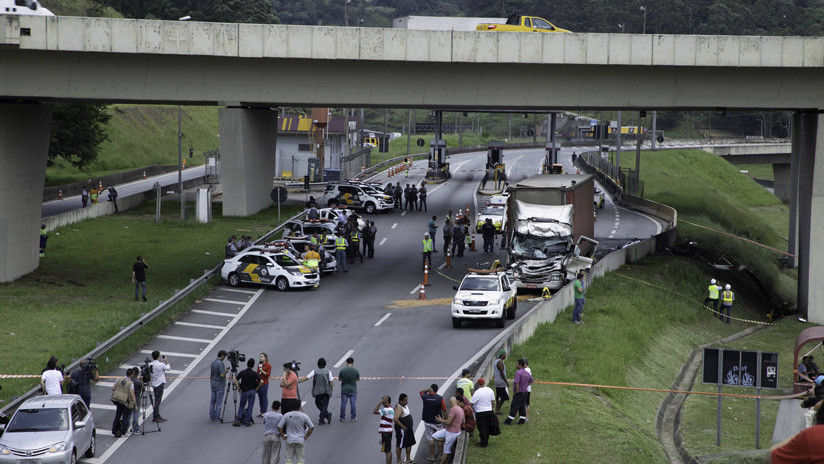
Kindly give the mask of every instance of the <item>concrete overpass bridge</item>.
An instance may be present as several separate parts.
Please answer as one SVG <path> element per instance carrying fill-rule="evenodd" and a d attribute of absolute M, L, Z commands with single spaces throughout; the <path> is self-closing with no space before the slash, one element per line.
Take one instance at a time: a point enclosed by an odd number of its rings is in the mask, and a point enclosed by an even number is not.
<path fill-rule="evenodd" d="M 1 16 L 0 21 L 0 181 L 0 281 L 8 281 L 36 269 L 38 260 L 35 244 L 50 131 L 51 111 L 37 101 L 79 101 L 218 105 L 225 191 L 224 215 L 248 215 L 268 206 L 276 140 L 275 108 L 282 105 L 527 110 L 633 109 L 640 110 L 707 110 L 794 110 L 790 181 L 792 187 L 790 252 L 799 255 L 799 304 L 813 322 L 824 323 L 824 287 L 809 284 L 824 277 L 824 243 L 810 240 L 824 231 L 824 157 L 824 124 L 818 124 L 824 103 L 824 37 L 756 37 L 665 35 L 495 33 L 334 27 L 233 24 L 64 17 Z"/>
<path fill-rule="evenodd" d="M 766 144 L 749 144 L 706 147 L 704 150 L 719 156 L 732 164 L 772 164 L 774 175 L 774 194 L 783 201 L 791 201 L 793 194 L 793 182 L 791 170 L 792 162 L 792 143 L 768 143 Z"/>

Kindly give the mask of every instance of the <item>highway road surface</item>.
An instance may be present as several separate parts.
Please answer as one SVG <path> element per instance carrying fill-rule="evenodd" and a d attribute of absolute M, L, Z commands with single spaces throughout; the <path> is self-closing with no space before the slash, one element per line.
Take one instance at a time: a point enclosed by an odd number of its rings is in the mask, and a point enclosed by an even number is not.
<path fill-rule="evenodd" d="M 111 432 L 114 409 L 110 401 L 112 380 L 107 379 L 93 388 L 92 404 L 98 431 L 97 457 L 80 462 L 113 463 L 260 463 L 263 429 L 259 418 L 253 427 L 232 428 L 233 402 L 230 396 L 224 424 L 209 422 L 209 365 L 219 349 L 237 349 L 254 359 L 266 351 L 277 376 L 284 361 L 301 361 L 304 375 L 314 368 L 319 357 L 324 357 L 336 375 L 348 355 L 353 357 L 362 377 L 357 390 L 358 422 L 338 422 L 339 386 L 336 382 L 330 406 L 334 421 L 328 425 L 317 425 L 318 412 L 310 396 L 310 383 L 300 384 L 305 411 L 317 426 L 306 444 L 307 463 L 349 463 L 380 462 L 376 416 L 371 413 L 381 396 L 408 393 L 419 445 L 414 456 L 422 463 L 429 453 L 422 441 L 421 404 L 417 394 L 435 381 L 448 396 L 454 392 L 454 379 L 464 366 L 475 368 L 487 351 L 496 347 L 502 331 L 491 323 L 473 322 L 453 330 L 449 310 L 454 286 L 470 267 L 487 267 L 491 259 L 479 250 L 454 259 L 452 269 L 443 268 L 443 253 L 435 253 L 426 301 L 418 301 L 422 277 L 420 248 L 429 218 L 436 214 L 440 225 L 447 210 L 457 211 L 473 201 L 473 193 L 483 175 L 485 153 L 470 153 L 452 156 L 453 179 L 429 189 L 428 211 L 400 211 L 371 215 L 378 228 L 375 257 L 350 266 L 350 273 L 323 277 L 319 288 L 282 292 L 271 288 L 218 286 L 114 373 L 122 376 L 126 367 L 139 365 L 155 348 L 168 356 L 173 371 L 168 376 L 197 377 L 169 381 L 162 405 L 162 432 L 113 439 Z M 662 224 L 618 207 L 609 201 L 606 208 L 598 211 L 597 235 L 618 242 L 655 234 Z M 513 181 L 538 173 L 543 150 L 505 151 L 506 160 Z M 407 178 L 397 175 L 390 180 L 403 184 L 421 181 L 426 163 L 417 162 Z M 269 386 L 269 401 L 282 398 L 277 379 Z M 518 302 L 518 319 L 534 304 L 524 300 Z M 568 164 L 572 150 L 562 150 L 562 160 Z M 439 230 L 435 248 L 442 252 L 442 237 Z M 143 425 L 147 431 L 158 430 L 154 422 Z M 146 255 L 155 261 L 163 256 Z"/>

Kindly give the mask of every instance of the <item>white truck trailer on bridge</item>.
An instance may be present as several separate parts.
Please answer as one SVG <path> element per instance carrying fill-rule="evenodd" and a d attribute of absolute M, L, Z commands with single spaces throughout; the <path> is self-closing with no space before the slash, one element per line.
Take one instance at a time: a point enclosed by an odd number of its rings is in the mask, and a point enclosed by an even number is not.
<path fill-rule="evenodd" d="M 393 19 L 393 28 L 398 28 L 412 30 L 443 31 L 475 31 L 478 24 L 485 23 L 505 22 L 506 18 L 465 17 L 447 17 L 425 16 L 407 16 Z"/>

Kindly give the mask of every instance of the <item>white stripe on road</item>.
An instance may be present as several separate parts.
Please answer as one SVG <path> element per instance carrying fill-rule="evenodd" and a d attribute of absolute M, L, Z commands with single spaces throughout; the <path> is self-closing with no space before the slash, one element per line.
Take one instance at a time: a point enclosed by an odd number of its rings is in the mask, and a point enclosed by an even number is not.
<path fill-rule="evenodd" d="M 233 288 L 227 288 L 223 287 L 225 288 L 220 288 L 220 290 L 225 291 L 240 293 L 253 294 L 256 292 L 252 290 L 237 289 Z"/>
<path fill-rule="evenodd" d="M 213 311 L 194 309 L 192 309 L 191 312 L 195 313 L 211 315 L 219 316 L 223 316 L 232 318 L 236 316 L 236 314 L 232 313 L 226 313 Z"/>
<path fill-rule="evenodd" d="M 439 270 L 442 269 L 446 266 L 446 262 L 442 263 L 437 269 Z"/>
<path fill-rule="evenodd" d="M 658 221 L 647 215 L 639 212 L 637 211 L 625 209 L 628 211 L 639 215 L 646 218 L 652 222 L 656 225 L 656 235 L 660 234 L 663 230 L 662 224 Z"/>
<path fill-rule="evenodd" d="M 185 341 L 197 343 L 205 343 L 207 344 L 212 343 L 212 340 L 193 338 L 186 337 L 182 337 L 167 335 L 158 335 L 157 338 L 159 338 L 180 341 Z"/>
<path fill-rule="evenodd" d="M 207 301 L 221 303 L 230 304 L 243 305 L 247 304 L 244 302 L 222 299 L 208 298 L 204 298 L 203 301 Z"/>
<path fill-rule="evenodd" d="M 192 327 L 205 328 L 212 329 L 216 329 L 220 330 L 224 328 L 226 326 L 221 326 L 205 324 L 193 323 L 180 321 L 176 321 L 174 324 L 183 326 Z"/>
<path fill-rule="evenodd" d="M 181 357 L 196 358 L 200 355 L 198 354 L 189 354 L 185 353 L 169 352 L 163 352 L 163 355 L 167 356 L 176 357 Z M 139 352 L 146 354 L 150 354 L 153 352 L 150 350 L 142 350 Z"/>
<path fill-rule="evenodd" d="M 222 339 L 228 332 L 242 317 L 249 309 L 262 293 L 264 289 L 260 289 L 254 294 L 250 300 L 241 310 L 237 315 L 206 348 L 184 371 L 180 377 L 186 377 L 194 368 L 201 361 L 220 343 Z M 100 458 L 98 462 L 103 463 L 115 453 L 125 442 L 128 437 L 120 437 L 106 451 Z M 165 390 L 164 394 L 168 395 L 174 391 L 178 385 L 182 383 L 184 379 L 176 379 L 171 382 L 169 387 Z M 150 412 L 151 406 L 147 410 L 147 414 Z"/>
<path fill-rule="evenodd" d="M 373 325 L 376 327 L 379 326 L 386 320 L 391 316 L 391 313 L 387 313 L 377 322 Z"/>
<path fill-rule="evenodd" d="M 95 386 L 106 387 L 112 387 L 114 386 L 114 382 L 110 382 L 100 381 L 94 384 Z"/>
<path fill-rule="evenodd" d="M 457 164 L 453 167 L 454 166 L 450 166 L 450 170 L 453 172 L 457 172 L 458 169 L 462 166 L 470 161 L 472 161 L 475 159 L 470 159 Z M 448 183 L 444 182 L 430 190 L 429 191 L 428 195 L 430 195 Z"/>
<path fill-rule="evenodd" d="M 405 209 L 401 214 L 402 217 L 406 215 L 407 213 L 407 212 Z"/>
<path fill-rule="evenodd" d="M 410 293 L 410 295 L 412 295 L 419 291 L 419 288 L 420 290 L 422 284 L 418 284 Z"/>
<path fill-rule="evenodd" d="M 379 245 L 383 245 L 387 240 L 386 236 L 385 238 L 382 239 L 379 243 Z"/>
<path fill-rule="evenodd" d="M 108 410 L 115 410 L 117 409 L 115 405 L 105 404 L 94 403 L 90 403 L 90 408 Z"/>
<path fill-rule="evenodd" d="M 136 366 L 126 364 L 122 364 L 117 368 L 127 370 L 132 368 Z M 172 369 L 164 371 L 170 374 L 178 375 L 182 373 L 182 371 L 180 370 L 170 370 Z"/>
<path fill-rule="evenodd" d="M 350 357 L 354 352 L 354 348 L 350 350 L 345 354 L 343 356 L 333 367 L 338 368 L 345 363 L 346 359 Z"/>
<path fill-rule="evenodd" d="M 395 229 L 397 227 L 398 223 L 394 223 L 391 228 L 391 229 Z"/>
<path fill-rule="evenodd" d="M 507 178 L 510 178 L 512 170 L 513 169 L 515 164 L 524 156 L 522 155 L 520 156 L 519 156 L 509 163 L 506 164 L 509 164 L 508 168 L 506 172 Z"/>

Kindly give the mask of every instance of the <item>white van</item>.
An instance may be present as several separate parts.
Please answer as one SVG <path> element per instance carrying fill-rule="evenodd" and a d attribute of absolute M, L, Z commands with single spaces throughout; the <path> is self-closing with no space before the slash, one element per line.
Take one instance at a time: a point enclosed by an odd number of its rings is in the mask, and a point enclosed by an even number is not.
<path fill-rule="evenodd" d="M 51 11 L 44 7 L 36 0 L 0 0 L 0 14 L 21 15 L 55 16 Z"/>

